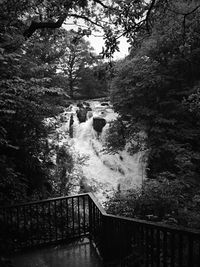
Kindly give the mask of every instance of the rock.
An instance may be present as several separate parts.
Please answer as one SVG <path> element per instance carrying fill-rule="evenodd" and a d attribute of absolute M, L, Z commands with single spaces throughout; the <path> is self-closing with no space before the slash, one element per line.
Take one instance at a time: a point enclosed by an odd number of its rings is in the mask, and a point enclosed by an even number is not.
<path fill-rule="evenodd" d="M 109 103 L 104 102 L 100 104 L 102 105 L 100 106 L 109 106 Z"/>
<path fill-rule="evenodd" d="M 73 114 L 71 114 L 69 124 L 69 135 L 72 139 L 73 137 L 73 122 L 74 124 Z"/>
<path fill-rule="evenodd" d="M 76 111 L 77 115 L 77 117 L 80 123 L 85 122 L 87 118 L 87 110 L 84 108 L 78 108 L 80 109 Z"/>
<path fill-rule="evenodd" d="M 94 117 L 93 120 L 93 127 L 96 132 L 97 130 L 97 133 L 101 133 L 103 128 L 106 124 L 106 120 L 104 118 L 98 117 Z"/>
<path fill-rule="evenodd" d="M 92 111 L 91 107 L 87 106 L 84 108 L 88 111 Z"/>
<path fill-rule="evenodd" d="M 87 114 L 87 119 L 90 119 L 93 115 L 92 111 L 88 111 Z"/>
<path fill-rule="evenodd" d="M 90 107 L 90 104 L 87 102 L 83 102 L 83 103 L 86 107 Z"/>
<path fill-rule="evenodd" d="M 116 171 L 118 171 L 118 166 L 117 165 L 110 162 L 109 160 L 105 159 L 104 161 L 103 159 L 103 164 L 111 170 Z"/>
<path fill-rule="evenodd" d="M 83 104 L 79 102 L 78 104 L 77 102 L 77 107 L 82 108 L 83 108 Z"/>
<path fill-rule="evenodd" d="M 126 175 L 125 174 L 124 170 L 120 167 L 118 167 L 118 172 L 122 174 L 122 175 Z"/>

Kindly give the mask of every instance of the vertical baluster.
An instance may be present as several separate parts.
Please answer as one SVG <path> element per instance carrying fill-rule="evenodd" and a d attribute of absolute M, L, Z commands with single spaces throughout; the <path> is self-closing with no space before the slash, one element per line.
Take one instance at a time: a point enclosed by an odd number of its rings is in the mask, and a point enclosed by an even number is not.
<path fill-rule="evenodd" d="M 16 227 L 18 235 L 19 235 L 20 227 L 19 214 L 19 208 L 17 205 L 16 210 L 17 208 L 16 217 Z"/>
<path fill-rule="evenodd" d="M 182 267 L 183 259 L 183 236 L 181 232 L 179 235 L 179 245 L 178 243 L 179 248 L 178 259 L 179 265 L 177 266 Z"/>
<path fill-rule="evenodd" d="M 30 219 L 29 217 L 30 221 L 30 230 L 29 228 L 30 232 L 29 230 L 30 236 L 30 241 L 32 247 L 34 243 L 33 244 L 34 237 L 33 224 L 33 220 L 32 216 L 33 218 L 32 211 L 32 205 L 29 205 L 29 209 Z"/>
<path fill-rule="evenodd" d="M 75 230 L 74 225 L 75 227 L 74 222 L 74 200 L 73 197 L 71 201 L 72 207 L 72 233 L 74 238 L 75 232 Z"/>
<path fill-rule="evenodd" d="M 48 216 L 49 230 L 49 242 L 53 241 L 52 240 L 52 236 L 51 221 L 51 203 L 49 200 L 48 205 Z"/>
<path fill-rule="evenodd" d="M 167 267 L 167 254 L 168 256 L 167 248 L 168 250 L 167 241 L 167 232 L 165 231 L 163 231 L 163 266 L 166 267 Z"/>
<path fill-rule="evenodd" d="M 144 261 L 145 254 L 144 245 L 144 225 L 141 225 L 140 228 L 140 236 L 139 234 L 140 241 L 139 250 L 141 254 L 142 264 Z"/>
<path fill-rule="evenodd" d="M 145 230 L 145 266 L 148 267 L 149 265 L 149 235 L 148 228 L 146 225 Z"/>
<path fill-rule="evenodd" d="M 37 203 L 36 206 L 36 227 L 37 231 L 36 229 L 37 235 L 37 244 L 40 244 L 40 240 L 39 225 L 39 208 Z"/>
<path fill-rule="evenodd" d="M 151 249 L 150 253 L 151 257 L 151 266 L 153 267 L 154 265 L 154 231 L 152 227 L 150 231 L 151 241 L 150 239 Z"/>
<path fill-rule="evenodd" d="M 68 199 L 66 199 L 66 236 L 65 236 L 66 238 L 69 234 L 69 217 L 68 204 Z"/>
<path fill-rule="evenodd" d="M 98 209 L 97 210 L 97 221 L 98 231 L 100 228 L 100 213 Z"/>
<path fill-rule="evenodd" d="M 197 240 L 198 244 L 198 252 L 196 253 L 198 253 L 197 257 L 197 261 L 199 264 L 200 260 L 200 238 L 199 236 Z"/>
<path fill-rule="evenodd" d="M 63 207 L 62 200 L 60 200 L 60 222 L 61 234 L 61 238 L 63 241 L 64 231 L 64 227 L 63 212 Z"/>
<path fill-rule="evenodd" d="M 176 243 L 175 233 L 173 232 L 171 232 L 170 245 L 171 254 L 171 258 L 170 265 L 171 263 L 170 267 L 174 267 L 175 265 L 175 248 L 176 250 L 175 241 Z"/>
<path fill-rule="evenodd" d="M 188 266 L 192 267 L 194 266 L 193 255 L 194 255 L 193 252 L 193 243 L 194 241 L 192 235 L 189 235 L 188 238 Z"/>
<path fill-rule="evenodd" d="M 24 221 L 23 228 L 24 228 L 23 231 L 23 242 L 24 244 L 24 240 L 26 245 L 27 243 L 26 228 L 26 211 L 25 207 L 27 206 L 23 206 L 23 223 Z"/>
<path fill-rule="evenodd" d="M 9 226 L 9 230 L 11 230 L 12 236 L 11 234 L 12 240 L 15 235 L 16 233 L 14 226 L 15 227 L 14 223 L 13 225 L 13 213 L 12 209 L 13 211 L 12 207 L 10 208 L 9 209 L 9 218 L 8 216 L 9 223 L 8 221 Z"/>
<path fill-rule="evenodd" d="M 57 241 L 57 213 L 56 200 L 54 202 L 54 217 L 55 231 L 55 241 Z"/>
<path fill-rule="evenodd" d="M 45 214 L 45 203 L 42 203 L 42 205 L 41 210 L 42 208 L 41 215 L 42 219 L 42 223 L 41 227 L 42 226 L 41 228 L 42 232 L 41 230 L 42 234 L 41 232 L 42 238 L 42 243 L 46 243 L 46 228 L 45 230 L 46 222 L 45 218 L 46 220 L 45 216 L 46 218 Z"/>
<path fill-rule="evenodd" d="M 79 238 L 81 234 L 80 227 L 81 222 L 80 221 L 80 204 L 79 195 L 77 200 L 78 210 L 78 230 Z"/>
<path fill-rule="evenodd" d="M 93 212 L 92 203 L 93 203 L 89 197 L 88 195 L 88 201 L 89 215 L 89 229 L 90 235 L 94 236 L 93 235 Z"/>
<path fill-rule="evenodd" d="M 93 211 L 93 230 L 96 238 L 96 220 L 95 207 L 94 203 L 92 203 Z"/>
<path fill-rule="evenodd" d="M 85 205 L 85 196 L 83 196 L 83 230 L 85 235 L 86 233 L 86 223 L 85 218 L 86 220 L 85 213 L 86 212 Z"/>
<path fill-rule="evenodd" d="M 161 252 L 160 254 L 161 250 L 160 247 L 161 249 L 160 242 L 160 231 L 161 230 L 157 229 L 156 236 L 156 248 L 157 246 L 156 253 L 156 266 L 159 267 L 160 267 L 160 260 Z"/>

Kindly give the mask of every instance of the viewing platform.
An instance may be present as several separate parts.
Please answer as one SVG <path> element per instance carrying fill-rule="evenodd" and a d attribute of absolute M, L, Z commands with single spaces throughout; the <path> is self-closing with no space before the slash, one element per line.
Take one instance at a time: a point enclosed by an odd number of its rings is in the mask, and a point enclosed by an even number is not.
<path fill-rule="evenodd" d="M 74 196 L 56 198 L 10 206 L 0 208 L 0 220 L 2 233 L 5 245 L 9 247 L 10 251 L 9 255 L 13 261 L 13 265 L 17 267 L 79 267 L 101 267 L 99 266 L 109 267 L 113 266 L 120 267 L 127 267 L 131 266 L 136 267 L 200 267 L 200 231 L 195 231 L 187 229 L 160 224 L 147 221 L 111 215 L 107 214 L 91 193 L 87 193 Z"/>
<path fill-rule="evenodd" d="M 87 238 L 82 238 L 84 239 L 73 241 L 68 244 L 64 244 L 60 245 L 47 247 L 38 249 L 38 248 L 23 252 L 18 253 L 12 257 L 13 266 L 18 267 L 66 267 L 64 266 L 71 267 L 103 267 L 103 263 L 100 257 L 94 247 L 91 241 Z"/>

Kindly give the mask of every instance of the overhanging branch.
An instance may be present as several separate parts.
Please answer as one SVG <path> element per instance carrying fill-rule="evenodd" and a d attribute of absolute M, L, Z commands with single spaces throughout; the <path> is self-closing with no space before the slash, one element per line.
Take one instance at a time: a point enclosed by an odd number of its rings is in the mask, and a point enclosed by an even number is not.
<path fill-rule="evenodd" d="M 60 28 L 65 20 L 67 16 L 68 15 L 65 15 L 61 16 L 55 23 L 54 21 L 48 22 L 40 22 L 32 21 L 32 22 L 29 28 L 24 31 L 23 35 L 26 39 L 27 38 L 31 37 L 34 32 L 38 29 L 51 28 L 51 29 Z"/>
<path fill-rule="evenodd" d="M 70 18 L 71 17 L 82 19 L 89 22 L 94 25 L 98 26 L 99 27 L 104 27 L 102 25 L 98 23 L 83 15 L 73 14 L 69 14 Z"/>
<path fill-rule="evenodd" d="M 102 1 L 98 0 L 94 0 L 94 2 L 99 4 L 103 7 L 105 8 L 109 8 L 109 6 L 105 5 Z"/>
<path fill-rule="evenodd" d="M 156 1 L 157 0 L 152 0 L 152 1 L 146 15 L 146 18 L 145 18 L 147 30 L 149 33 L 150 29 L 149 18 L 152 10 L 155 5 Z"/>

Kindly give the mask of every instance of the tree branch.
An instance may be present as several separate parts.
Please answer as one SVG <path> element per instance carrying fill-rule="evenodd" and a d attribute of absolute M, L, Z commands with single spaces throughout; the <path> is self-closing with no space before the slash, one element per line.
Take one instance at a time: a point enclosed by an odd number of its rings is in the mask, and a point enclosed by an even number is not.
<path fill-rule="evenodd" d="M 24 31 L 23 35 L 26 39 L 27 38 L 31 37 L 34 32 L 38 29 L 51 28 L 51 29 L 60 28 L 65 20 L 67 16 L 68 15 L 64 15 L 62 16 L 55 22 L 40 22 L 32 21 L 32 22 L 29 28 Z"/>
<path fill-rule="evenodd" d="M 99 4 L 103 7 L 105 8 L 109 8 L 110 7 L 106 5 L 99 0 L 94 0 L 94 2 Z"/>
<path fill-rule="evenodd" d="M 152 1 L 146 15 L 145 22 L 146 20 L 146 26 L 148 33 L 150 31 L 149 18 L 152 10 L 156 2 L 156 0 L 152 0 Z"/>
<path fill-rule="evenodd" d="M 70 17 L 79 18 L 89 22 L 99 27 L 103 28 L 104 27 L 100 24 L 94 21 L 93 21 L 87 17 L 83 15 L 73 14 L 69 14 Z"/>

